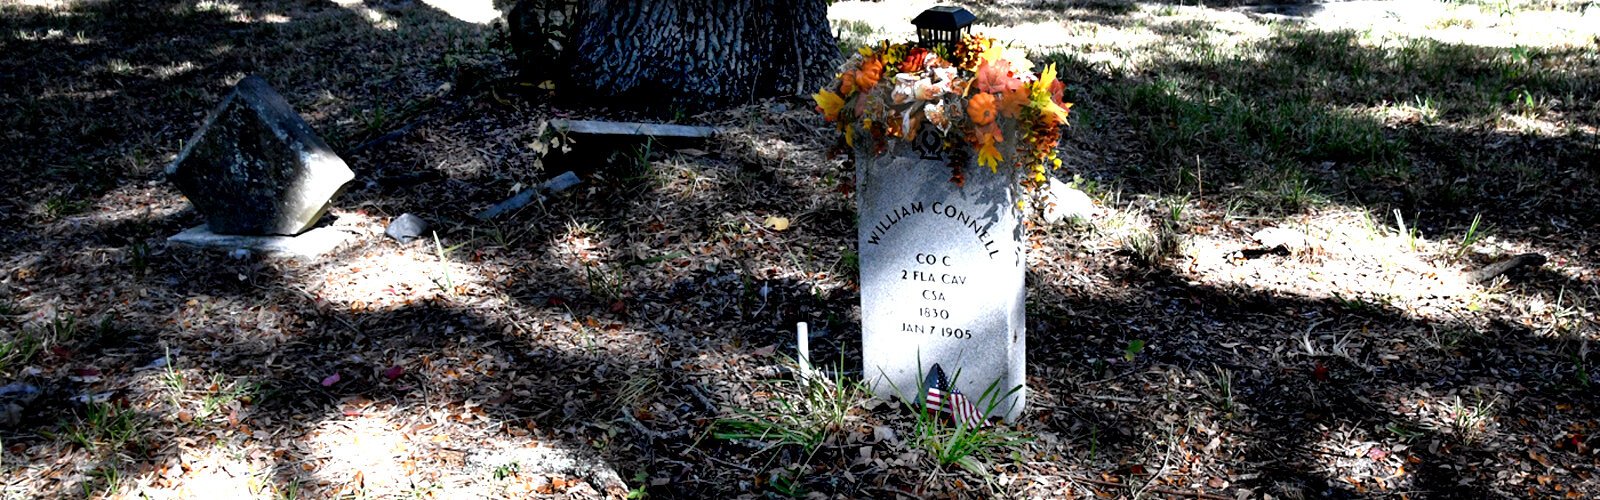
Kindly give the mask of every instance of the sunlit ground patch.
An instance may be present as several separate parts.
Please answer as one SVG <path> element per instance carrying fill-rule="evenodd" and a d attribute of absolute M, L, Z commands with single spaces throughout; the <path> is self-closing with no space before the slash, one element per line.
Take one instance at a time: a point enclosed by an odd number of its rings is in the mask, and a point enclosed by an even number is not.
<path fill-rule="evenodd" d="M 1292 217 L 1270 226 L 1304 236 L 1307 244 L 1290 250 L 1291 256 L 1264 255 L 1260 257 L 1246 257 L 1245 250 L 1262 249 L 1262 244 L 1252 240 L 1251 235 L 1266 226 L 1241 226 L 1237 230 L 1192 236 L 1191 269 L 1200 282 L 1227 289 L 1252 289 L 1314 299 L 1397 308 L 1418 318 L 1451 319 L 1485 290 L 1464 277 L 1460 267 L 1449 261 L 1454 249 L 1415 234 L 1399 233 L 1390 221 L 1379 219 L 1363 211 L 1335 206 L 1316 214 Z"/>
<path fill-rule="evenodd" d="M 362 19 L 366 21 L 371 28 L 383 31 L 395 31 L 400 25 L 383 11 L 367 6 L 360 0 L 334 0 L 334 3 L 359 15 Z"/>
<path fill-rule="evenodd" d="M 269 453 L 258 446 L 220 442 L 214 445 L 188 446 L 176 460 L 158 467 L 156 472 L 135 479 L 129 496 L 137 498 L 255 498 L 266 497 L 275 490 L 273 460 Z"/>
<path fill-rule="evenodd" d="M 317 482 L 337 485 L 333 489 L 359 494 L 392 493 L 406 483 L 407 470 L 402 465 L 409 458 L 411 447 L 400 423 L 387 411 L 369 407 L 361 409 L 357 415 L 335 416 L 324 421 L 306 435 L 302 442 L 304 456 L 296 467 L 309 473 Z"/>
<path fill-rule="evenodd" d="M 431 236 L 399 251 L 377 248 L 367 248 L 337 264 L 323 267 L 320 278 L 314 283 L 316 300 L 324 300 L 357 313 L 379 310 L 391 310 L 437 299 L 448 300 L 453 297 L 480 294 L 495 284 L 480 272 L 480 268 L 462 260 L 467 251 L 455 252 L 457 241 L 441 240 L 437 247 Z M 380 244 L 391 243 L 384 239 Z M 373 237 L 385 238 L 380 234 Z"/>
<path fill-rule="evenodd" d="M 492 0 L 423 0 L 424 4 L 444 12 L 455 19 L 476 24 L 487 24 L 497 19 L 501 13 L 496 9 Z"/>

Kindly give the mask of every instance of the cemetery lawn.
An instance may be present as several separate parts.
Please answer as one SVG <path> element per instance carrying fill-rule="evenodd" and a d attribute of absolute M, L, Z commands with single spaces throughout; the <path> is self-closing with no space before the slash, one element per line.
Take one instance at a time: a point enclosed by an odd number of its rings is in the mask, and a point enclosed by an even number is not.
<path fill-rule="evenodd" d="M 629 118 L 620 112 L 563 109 L 533 82 L 516 82 L 496 28 L 464 21 L 421 2 L 0 0 L 0 144 L 7 176 L 0 198 L 0 497 L 610 497 L 715 498 L 821 494 L 825 497 L 1592 498 L 1600 495 L 1600 386 L 1590 349 L 1600 326 L 1600 7 L 1581 1 L 1354 2 L 1285 13 L 1119 2 L 1001 2 L 973 9 L 985 33 L 1028 46 L 1036 62 L 1057 64 L 1074 105 L 1059 172 L 1097 200 L 1100 213 L 1078 222 L 1029 231 L 1028 408 L 1016 424 L 975 436 L 926 425 L 900 405 L 862 397 L 851 165 L 827 154 L 836 137 L 801 97 L 685 119 L 731 130 L 706 143 L 614 143 L 579 137 L 564 157 L 543 124 L 555 117 Z M 332 209 L 334 226 L 362 234 L 361 242 L 320 260 L 300 261 L 169 248 L 164 239 L 201 221 L 161 173 L 209 109 L 245 74 L 262 74 L 350 164 L 358 178 Z M 903 38 L 920 3 L 834 2 L 830 14 L 844 50 L 884 37 Z M 569 168 L 587 176 L 582 186 L 488 223 L 471 214 Z M 806 321 L 829 384 L 803 386 L 793 381 L 794 324 Z M 407 211 L 432 222 L 437 235 L 403 246 L 382 237 L 384 223 Z M 1487 265 L 1528 252 L 1546 261 L 1477 280 Z M 1291 236 L 1283 249 L 1266 249 L 1251 236 L 1268 227 Z"/>

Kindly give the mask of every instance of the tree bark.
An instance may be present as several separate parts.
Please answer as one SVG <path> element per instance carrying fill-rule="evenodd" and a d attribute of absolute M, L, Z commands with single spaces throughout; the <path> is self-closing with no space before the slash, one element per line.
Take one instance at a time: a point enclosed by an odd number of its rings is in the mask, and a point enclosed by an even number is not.
<path fill-rule="evenodd" d="M 746 103 L 761 97 L 807 94 L 831 78 L 839 59 L 837 44 L 826 20 L 826 0 L 593 0 L 579 6 L 573 20 L 567 59 L 559 62 L 568 69 L 557 90 L 598 102 L 666 112 L 691 112 Z"/>

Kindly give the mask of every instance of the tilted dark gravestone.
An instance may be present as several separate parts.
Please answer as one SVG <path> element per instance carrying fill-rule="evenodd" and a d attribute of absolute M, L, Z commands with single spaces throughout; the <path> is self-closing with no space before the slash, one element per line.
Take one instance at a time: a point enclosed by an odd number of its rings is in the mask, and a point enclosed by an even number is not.
<path fill-rule="evenodd" d="M 238 235 L 295 235 L 312 228 L 354 175 L 348 167 L 273 88 L 258 76 L 241 79 L 232 92 L 212 111 L 167 171 L 168 177 L 206 219 L 211 233 Z"/>
<path fill-rule="evenodd" d="M 969 163 L 963 187 L 950 182 L 951 171 L 946 161 L 923 159 L 905 150 L 897 154 L 861 158 L 857 170 L 864 374 L 878 396 L 920 399 L 925 372 L 938 363 L 954 380 L 954 387 L 989 415 L 1013 419 L 1022 412 L 1024 400 L 1025 355 L 1024 288 L 1025 253 L 1017 203 L 1021 191 L 1011 168 L 1002 168 L 998 174 Z"/>

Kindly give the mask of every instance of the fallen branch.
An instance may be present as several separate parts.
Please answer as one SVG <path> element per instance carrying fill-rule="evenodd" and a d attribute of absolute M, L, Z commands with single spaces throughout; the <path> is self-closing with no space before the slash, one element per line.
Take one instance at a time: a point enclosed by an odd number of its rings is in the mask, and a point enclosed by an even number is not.
<path fill-rule="evenodd" d="M 389 142 L 404 136 L 414 129 L 418 122 L 414 121 L 404 125 L 399 128 L 362 143 L 350 149 L 348 154 L 354 155 L 359 153 L 364 150 L 374 146 Z"/>
<path fill-rule="evenodd" d="M 630 424 L 637 431 L 655 440 L 666 440 L 675 439 L 688 434 L 689 429 L 679 429 L 674 431 L 664 432 L 651 430 L 636 419 L 627 408 L 623 408 L 621 412 L 623 420 Z"/>
<path fill-rule="evenodd" d="M 706 410 L 714 415 L 719 411 L 718 405 L 710 399 L 698 385 L 690 383 L 685 385 L 688 391 L 703 405 Z"/>
<path fill-rule="evenodd" d="M 348 154 L 355 155 L 366 149 L 398 139 L 410 133 L 420 123 L 441 108 L 434 106 L 438 101 L 438 96 L 429 96 L 419 103 L 414 103 L 401 110 L 400 118 L 408 120 L 402 126 L 377 137 L 366 141 L 349 149 Z M 460 108 L 460 103 L 450 105 L 447 109 L 453 111 Z"/>
<path fill-rule="evenodd" d="M 1136 398 L 1106 395 L 1085 394 L 1080 396 L 1087 399 L 1116 402 L 1129 403 L 1136 404 L 1145 402 L 1145 400 Z"/>
<path fill-rule="evenodd" d="M 1547 257 L 1537 253 L 1523 253 L 1489 265 L 1468 275 L 1472 282 L 1484 282 L 1522 267 L 1529 267 L 1536 268 L 1543 265 L 1547 262 Z"/>

